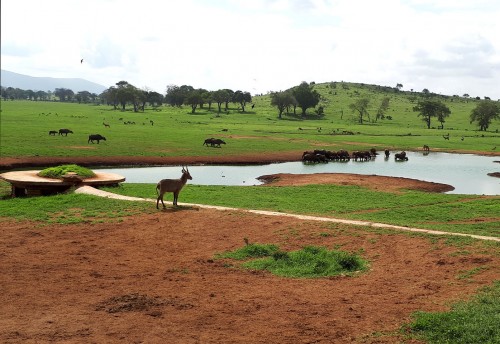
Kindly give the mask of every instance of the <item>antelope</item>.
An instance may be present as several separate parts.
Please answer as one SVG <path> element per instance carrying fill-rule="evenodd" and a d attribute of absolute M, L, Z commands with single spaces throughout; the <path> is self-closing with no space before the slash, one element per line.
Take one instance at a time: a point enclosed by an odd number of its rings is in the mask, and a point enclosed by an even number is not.
<path fill-rule="evenodd" d="M 166 207 L 163 201 L 164 194 L 167 192 L 173 192 L 173 205 L 177 207 L 177 202 L 179 194 L 181 190 L 187 182 L 188 179 L 193 180 L 188 170 L 188 168 L 183 166 L 182 171 L 182 175 L 180 179 L 163 179 L 158 182 L 156 189 L 158 195 L 157 202 L 157 209 L 159 209 L 159 201 L 161 200 L 163 207 L 166 208 Z"/>

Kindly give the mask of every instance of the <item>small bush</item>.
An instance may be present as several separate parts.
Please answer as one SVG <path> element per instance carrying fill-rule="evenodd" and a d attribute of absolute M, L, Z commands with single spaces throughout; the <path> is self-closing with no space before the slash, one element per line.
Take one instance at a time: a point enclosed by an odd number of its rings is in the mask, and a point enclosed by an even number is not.
<path fill-rule="evenodd" d="M 51 178 L 62 178 L 66 174 L 70 172 L 76 173 L 79 176 L 83 178 L 90 178 L 95 176 L 95 174 L 92 170 L 73 164 L 68 165 L 62 165 L 44 169 L 37 174 L 42 177 Z"/>

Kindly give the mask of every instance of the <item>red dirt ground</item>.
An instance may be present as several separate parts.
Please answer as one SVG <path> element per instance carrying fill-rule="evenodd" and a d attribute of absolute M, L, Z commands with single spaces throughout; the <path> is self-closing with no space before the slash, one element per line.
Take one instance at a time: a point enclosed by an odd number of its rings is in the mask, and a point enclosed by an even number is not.
<path fill-rule="evenodd" d="M 221 211 L 182 206 L 178 208 L 101 223 L 86 223 L 65 225 L 37 223 L 0 218 L 0 288 L 0 341 L 4 343 L 290 343 L 418 343 L 406 339 L 396 331 L 418 310 L 433 311 L 448 309 L 451 302 L 466 298 L 500 277 L 500 258 L 493 247 L 474 245 L 459 247 L 447 245 L 440 239 L 338 224 L 327 224 L 282 217 L 271 217 L 234 211 Z M 215 254 L 244 246 L 244 237 L 251 242 L 274 243 L 286 250 L 295 250 L 309 244 L 358 252 L 370 262 L 370 270 L 357 276 L 313 279 L 288 279 L 261 272 L 240 269 L 235 261 L 214 259 Z M 374 176 L 351 176 L 340 183 L 357 182 L 386 188 L 389 180 Z M 280 175 L 273 185 L 296 184 L 306 182 L 299 177 L 293 179 L 288 175 Z M 390 177 L 391 185 L 407 188 L 410 180 Z M 339 182 L 338 176 L 318 175 L 318 182 Z"/>

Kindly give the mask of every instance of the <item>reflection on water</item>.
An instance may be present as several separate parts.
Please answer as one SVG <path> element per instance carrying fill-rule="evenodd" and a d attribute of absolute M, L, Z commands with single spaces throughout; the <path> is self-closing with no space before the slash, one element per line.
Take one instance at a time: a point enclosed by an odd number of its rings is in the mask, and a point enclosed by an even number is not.
<path fill-rule="evenodd" d="M 194 179 L 189 184 L 208 185 L 258 185 L 262 183 L 255 178 L 260 176 L 279 173 L 303 174 L 322 173 L 350 173 L 402 177 L 452 185 L 456 189 L 448 193 L 463 194 L 500 195 L 500 179 L 486 174 L 500 171 L 500 163 L 496 163 L 500 158 L 466 154 L 437 153 L 433 152 L 426 155 L 420 152 L 406 152 L 409 160 L 404 162 L 394 162 L 394 151 L 391 155 L 387 160 L 380 154 L 376 159 L 365 162 L 333 162 L 318 164 L 304 164 L 300 162 L 292 162 L 261 165 L 233 166 L 224 165 L 190 166 L 189 170 Z M 170 166 L 168 167 L 152 167 L 100 169 L 100 171 L 116 173 L 126 177 L 126 182 L 137 183 L 155 183 L 164 178 L 180 178 L 182 169 L 178 166 Z"/>

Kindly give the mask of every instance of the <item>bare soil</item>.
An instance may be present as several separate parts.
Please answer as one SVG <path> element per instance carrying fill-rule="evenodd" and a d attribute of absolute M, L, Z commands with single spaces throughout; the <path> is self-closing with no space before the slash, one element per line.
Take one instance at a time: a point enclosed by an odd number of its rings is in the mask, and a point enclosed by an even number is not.
<path fill-rule="evenodd" d="M 416 310 L 433 311 L 447 310 L 452 302 L 470 297 L 482 286 L 489 285 L 500 277 L 500 260 L 495 247 L 472 245 L 463 248 L 447 245 L 440 239 L 338 224 L 328 224 L 289 218 L 182 206 L 148 214 L 115 219 L 105 223 L 47 224 L 0 218 L 0 342 L 8 343 L 271 343 L 418 343 L 407 339 L 398 330 Z M 278 244 L 284 250 L 300 249 L 307 244 L 358 252 L 370 262 L 370 271 L 358 275 L 315 279 L 286 279 L 266 272 L 243 270 L 236 261 L 215 259 L 215 254 L 245 246 L 244 237 L 253 242 Z M 339 183 L 360 183 L 374 187 L 408 188 L 411 179 L 351 175 Z M 325 174 L 312 177 L 277 175 L 273 185 L 339 182 L 339 176 Z M 424 182 L 414 181 L 414 187 L 441 192 Z"/>

